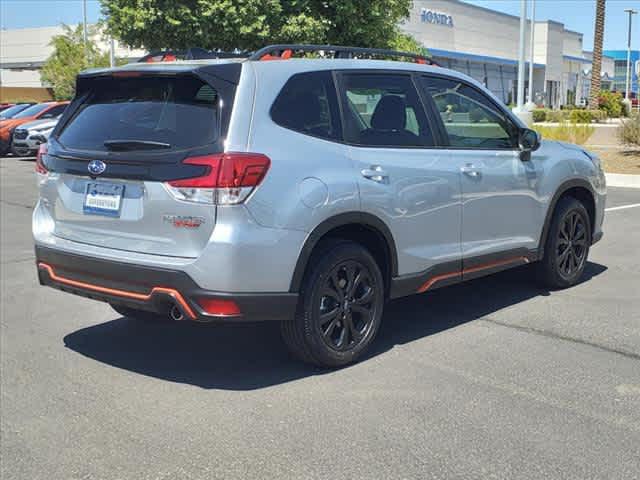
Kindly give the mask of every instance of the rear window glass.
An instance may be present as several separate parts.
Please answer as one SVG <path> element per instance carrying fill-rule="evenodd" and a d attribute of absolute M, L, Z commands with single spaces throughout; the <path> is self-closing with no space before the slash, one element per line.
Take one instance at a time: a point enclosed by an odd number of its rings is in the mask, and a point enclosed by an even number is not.
<path fill-rule="evenodd" d="M 21 111 L 27 108 L 30 105 L 20 104 L 12 107 L 10 107 L 0 112 L 0 118 L 10 118 Z"/>
<path fill-rule="evenodd" d="M 120 141 L 156 142 L 169 145 L 173 149 L 191 148 L 216 142 L 219 135 L 218 94 L 213 87 L 194 77 L 160 77 L 102 78 L 93 80 L 89 95 L 57 139 L 67 148 L 94 150 L 107 150 L 105 143 Z"/>
<path fill-rule="evenodd" d="M 50 107 L 50 104 L 37 104 L 29 107 L 12 117 L 16 119 L 20 118 L 24 118 L 34 116 L 38 114 L 44 110 Z"/>

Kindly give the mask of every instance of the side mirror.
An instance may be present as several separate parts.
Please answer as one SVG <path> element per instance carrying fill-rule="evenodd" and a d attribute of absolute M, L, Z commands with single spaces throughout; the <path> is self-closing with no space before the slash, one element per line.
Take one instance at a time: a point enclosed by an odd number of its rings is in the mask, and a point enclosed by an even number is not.
<path fill-rule="evenodd" d="M 519 137 L 520 159 L 523 161 L 531 161 L 531 152 L 537 150 L 540 146 L 541 142 L 541 138 L 539 134 L 535 130 L 527 128 L 520 129 Z"/>
<path fill-rule="evenodd" d="M 525 128 L 521 130 L 519 136 L 519 146 L 522 152 L 531 152 L 537 150 L 540 146 L 541 142 L 541 138 L 539 134 L 534 129 Z"/>

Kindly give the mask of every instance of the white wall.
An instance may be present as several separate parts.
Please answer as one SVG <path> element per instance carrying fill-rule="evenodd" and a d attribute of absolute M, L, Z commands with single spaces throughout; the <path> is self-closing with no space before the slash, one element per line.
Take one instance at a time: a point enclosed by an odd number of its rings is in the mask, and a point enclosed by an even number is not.
<path fill-rule="evenodd" d="M 37 88 L 42 86 L 40 78 L 40 74 L 38 70 L 18 70 L 0 69 L 0 85 L 4 87 L 24 87 Z"/>
<path fill-rule="evenodd" d="M 61 26 L 49 27 L 5 30 L 0 31 L 0 65 L 13 64 L 18 63 L 23 64 L 44 62 L 52 54 L 53 49 L 50 45 L 53 36 L 63 34 L 63 30 Z M 3 68 L 0 74 L 0 82 L 3 86 L 26 87 L 38 87 L 43 86 L 40 81 L 39 71 L 35 70 L 14 69 L 10 70 Z M 123 58 L 139 58 L 146 53 L 141 50 L 132 50 L 116 44 L 116 57 Z M 93 38 L 97 43 L 99 49 L 106 52 L 109 48 L 109 41 L 102 34 L 98 33 Z"/>
<path fill-rule="evenodd" d="M 402 25 L 402 29 L 430 48 L 512 59 L 517 59 L 518 49 L 519 23 L 518 18 L 491 11 L 454 0 L 415 0 L 411 12 L 409 20 Z M 421 18 L 422 9 L 451 16 L 453 23 L 453 27 L 439 24 L 423 22 Z"/>

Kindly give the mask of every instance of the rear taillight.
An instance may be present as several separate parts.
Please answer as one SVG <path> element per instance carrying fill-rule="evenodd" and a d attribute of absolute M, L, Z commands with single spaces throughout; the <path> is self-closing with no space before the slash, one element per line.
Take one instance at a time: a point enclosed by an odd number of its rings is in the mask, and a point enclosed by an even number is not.
<path fill-rule="evenodd" d="M 219 154 L 186 158 L 182 164 L 200 166 L 205 167 L 200 175 L 189 178 L 170 181 L 165 185 L 175 198 L 185 201 L 223 205 L 232 205 L 244 202 L 251 193 L 260 183 L 269 169 L 270 159 L 264 155 L 253 153 L 231 152 Z"/>
<path fill-rule="evenodd" d="M 44 164 L 43 157 L 47 155 L 47 145 L 48 144 L 44 143 L 40 145 L 37 153 L 36 160 L 35 169 L 36 173 L 43 175 L 48 175 L 48 170 Z"/>

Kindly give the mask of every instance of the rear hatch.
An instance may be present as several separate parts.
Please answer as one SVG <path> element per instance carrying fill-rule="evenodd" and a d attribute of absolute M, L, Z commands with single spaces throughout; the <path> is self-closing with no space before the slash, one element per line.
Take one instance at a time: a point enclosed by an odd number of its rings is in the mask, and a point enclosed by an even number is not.
<path fill-rule="evenodd" d="M 222 152 L 240 68 L 239 64 L 220 65 L 220 76 L 216 76 L 215 66 L 207 66 L 206 73 L 197 68 L 190 70 L 113 71 L 78 77 L 76 97 L 51 137 L 42 162 L 50 174 L 41 185 L 41 196 L 54 222 L 54 236 L 78 242 L 120 250 L 179 257 L 197 257 L 206 245 L 215 225 L 216 206 L 203 188 L 190 197 L 188 191 L 171 188 L 172 181 L 206 175 L 210 167 L 191 159 L 209 158 Z"/>

